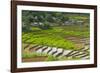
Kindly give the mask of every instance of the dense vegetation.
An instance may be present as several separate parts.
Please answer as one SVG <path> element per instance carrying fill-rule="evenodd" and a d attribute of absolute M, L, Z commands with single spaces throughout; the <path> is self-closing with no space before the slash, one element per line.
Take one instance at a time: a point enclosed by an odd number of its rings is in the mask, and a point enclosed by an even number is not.
<path fill-rule="evenodd" d="M 23 10 L 22 13 L 22 18 L 23 26 L 22 24 L 23 30 L 24 32 L 24 30 L 27 31 L 31 30 L 31 26 L 34 25 L 32 26 L 36 26 L 42 29 L 48 29 L 52 26 L 57 26 L 61 25 L 59 26 L 64 25 L 76 25 L 74 24 L 79 25 L 85 25 L 83 24 L 90 26 L 88 25 L 89 23 L 89 14 L 87 13 L 82 13 L 84 14 L 80 13 L 72 13 L 58 12 L 48 12 L 44 11 L 46 12 L 42 11 L 27 11 Z"/>

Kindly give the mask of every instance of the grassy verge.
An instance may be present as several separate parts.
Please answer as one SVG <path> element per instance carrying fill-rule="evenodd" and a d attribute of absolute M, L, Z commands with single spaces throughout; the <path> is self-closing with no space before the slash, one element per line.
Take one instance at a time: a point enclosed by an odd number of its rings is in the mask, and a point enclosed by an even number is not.
<path fill-rule="evenodd" d="M 33 58 L 40 57 L 41 60 L 41 57 L 45 56 L 47 58 L 43 60 L 46 61 L 58 61 L 71 60 L 78 60 L 80 58 L 70 58 L 62 57 L 58 58 L 51 55 L 44 54 L 36 53 L 24 53 L 22 54 L 22 58 L 24 58 L 28 59 L 29 58 Z"/>
<path fill-rule="evenodd" d="M 37 53 L 33 52 L 35 53 L 24 53 L 22 54 L 22 58 L 28 58 L 26 59 L 31 58 L 33 58 L 40 57 L 41 60 L 41 55 L 42 56 L 45 56 L 46 58 L 45 62 L 46 61 L 54 61 L 58 60 L 57 57 L 55 57 L 51 55 L 43 54 Z"/>

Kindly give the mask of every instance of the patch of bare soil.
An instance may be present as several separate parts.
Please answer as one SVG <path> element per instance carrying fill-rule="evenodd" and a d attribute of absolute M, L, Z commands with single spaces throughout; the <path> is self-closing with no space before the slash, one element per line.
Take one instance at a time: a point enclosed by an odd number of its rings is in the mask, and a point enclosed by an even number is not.
<path fill-rule="evenodd" d="M 38 56 L 40 57 L 28 58 L 22 58 L 22 62 L 37 62 L 44 61 L 48 58 L 45 56 Z"/>
<path fill-rule="evenodd" d="M 86 43 L 89 43 L 89 38 L 81 38 L 73 36 L 69 36 L 71 37 L 66 37 L 66 39 L 72 41 L 74 44 L 75 42 L 75 47 L 79 49 L 84 47 L 85 42 Z"/>

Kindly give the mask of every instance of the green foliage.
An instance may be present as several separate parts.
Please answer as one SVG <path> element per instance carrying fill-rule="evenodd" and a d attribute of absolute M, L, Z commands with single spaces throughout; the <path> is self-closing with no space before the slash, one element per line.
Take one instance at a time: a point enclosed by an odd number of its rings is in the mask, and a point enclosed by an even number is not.
<path fill-rule="evenodd" d="M 49 56 L 47 54 L 35 53 L 37 52 L 29 53 L 31 52 L 27 53 L 26 52 L 22 53 L 22 58 L 32 58 L 42 56 Z"/>
<path fill-rule="evenodd" d="M 58 60 L 58 58 L 51 55 L 44 54 L 38 53 L 32 52 L 34 53 L 24 53 L 22 54 L 22 58 L 34 58 L 43 56 L 47 57 L 46 60 L 47 61 L 54 61 Z"/>
<path fill-rule="evenodd" d="M 51 29 L 51 25 L 50 27 L 49 23 L 45 22 L 44 24 L 38 26 L 39 28 L 44 30 L 49 29 Z"/>
<path fill-rule="evenodd" d="M 50 29 L 51 28 L 51 24 L 52 26 L 56 26 L 60 25 L 65 24 L 66 21 L 75 20 L 75 21 L 80 20 L 85 21 L 83 22 L 88 22 L 89 24 L 89 14 L 85 13 L 74 13 L 60 12 L 54 12 L 40 11 L 33 11 L 23 10 L 22 13 L 22 23 L 23 31 L 31 31 L 31 29 L 32 25 L 30 24 L 35 24 L 35 22 L 37 26 L 42 29 Z M 54 24 L 56 24 L 56 25 L 52 25 Z M 43 24 L 40 24 L 41 23 Z"/>
<path fill-rule="evenodd" d="M 36 27 L 34 27 L 32 28 L 33 32 L 27 32 L 29 33 L 23 32 L 22 37 L 23 44 L 24 43 L 28 43 L 37 44 L 54 47 L 57 47 L 65 49 L 76 49 L 75 43 L 71 42 L 71 41 L 66 39 L 67 36 L 75 36 L 80 38 L 84 37 L 86 37 L 84 38 L 89 37 L 89 29 L 86 27 L 80 30 L 78 26 L 77 27 L 75 26 L 76 27 L 72 26 L 74 27 L 68 26 L 70 27 L 66 26 L 68 27 L 62 27 L 58 26 L 60 27 L 53 27 L 52 29 L 44 30 L 40 29 Z M 73 29 L 76 28 L 78 29 Z"/>
<path fill-rule="evenodd" d="M 22 58 L 27 58 L 35 57 L 39 56 L 35 53 L 23 53 L 22 56 Z"/>
<path fill-rule="evenodd" d="M 51 55 L 49 55 L 46 60 L 47 61 L 57 61 L 58 59 L 58 58 Z"/>
<path fill-rule="evenodd" d="M 42 53 L 38 53 L 32 52 L 34 53 L 22 53 L 22 58 L 31 58 L 42 57 L 46 57 L 45 61 L 57 61 L 70 60 L 79 60 L 81 58 L 71 58 L 73 57 L 68 58 L 64 57 L 60 57 L 60 58 L 52 56 L 53 55 L 43 54 L 44 53 L 40 54 Z"/>

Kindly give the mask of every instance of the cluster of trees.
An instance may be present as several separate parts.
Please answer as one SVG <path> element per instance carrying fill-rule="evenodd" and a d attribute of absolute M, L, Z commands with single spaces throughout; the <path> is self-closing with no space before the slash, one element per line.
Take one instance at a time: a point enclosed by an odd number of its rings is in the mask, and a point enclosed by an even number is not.
<path fill-rule="evenodd" d="M 76 14 L 76 16 L 81 16 L 82 17 L 82 16 L 85 16 L 87 19 L 89 19 L 89 14 L 81 14 L 81 13 L 65 13 L 66 12 L 28 11 L 28 10 L 24 10 L 22 11 L 22 23 L 24 24 L 22 26 L 23 27 L 23 30 L 30 30 L 30 27 L 32 27 L 32 26 L 36 26 L 42 29 L 48 29 L 51 28 L 52 25 L 63 25 L 66 21 L 70 21 L 73 18 L 76 19 L 76 18 L 74 18 Z M 74 17 L 72 15 L 74 15 Z M 71 16 L 73 17 L 71 18 Z"/>

